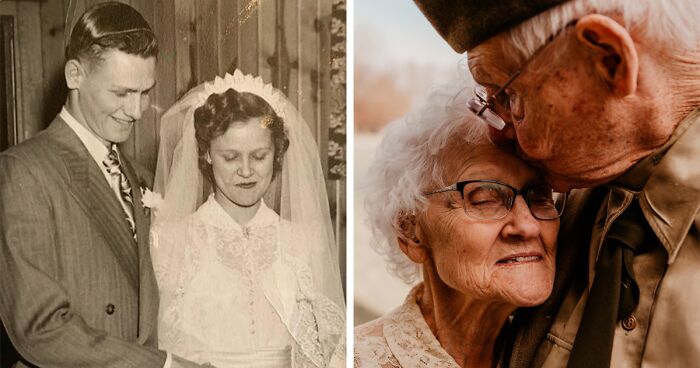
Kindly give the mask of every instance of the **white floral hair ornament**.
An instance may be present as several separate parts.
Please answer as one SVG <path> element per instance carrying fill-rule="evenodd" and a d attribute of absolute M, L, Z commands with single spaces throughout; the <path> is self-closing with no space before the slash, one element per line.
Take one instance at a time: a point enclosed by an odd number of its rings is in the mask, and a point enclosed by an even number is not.
<path fill-rule="evenodd" d="M 217 76 L 213 81 L 204 83 L 204 90 L 199 93 L 197 107 L 202 106 L 211 94 L 220 94 L 225 92 L 229 89 L 233 89 L 239 92 L 246 92 L 254 94 L 264 99 L 270 105 L 280 118 L 284 120 L 286 117 L 291 116 L 291 112 L 285 109 L 287 98 L 278 90 L 270 84 L 266 84 L 261 77 L 257 77 L 247 74 L 243 74 L 240 70 L 236 69 L 233 74 L 226 73 L 223 77 Z"/>

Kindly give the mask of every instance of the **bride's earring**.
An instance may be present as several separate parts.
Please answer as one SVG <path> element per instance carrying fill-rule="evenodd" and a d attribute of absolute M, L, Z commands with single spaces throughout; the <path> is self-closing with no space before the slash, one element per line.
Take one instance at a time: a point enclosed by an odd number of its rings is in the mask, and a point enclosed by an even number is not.
<path fill-rule="evenodd" d="M 211 157 L 209 152 L 207 152 L 205 158 L 207 163 L 211 165 L 212 163 Z"/>

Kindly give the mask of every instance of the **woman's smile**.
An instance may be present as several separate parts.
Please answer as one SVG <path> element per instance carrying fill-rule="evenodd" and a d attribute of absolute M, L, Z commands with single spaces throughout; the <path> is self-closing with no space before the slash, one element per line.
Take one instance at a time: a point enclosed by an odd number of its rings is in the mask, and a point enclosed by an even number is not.
<path fill-rule="evenodd" d="M 243 189 L 252 189 L 258 183 L 256 182 L 242 182 L 244 183 L 239 183 L 234 185 L 236 186 Z"/>
<path fill-rule="evenodd" d="M 495 265 L 500 266 L 508 267 L 539 262 L 542 262 L 544 259 L 541 253 L 537 252 L 532 252 L 528 253 L 523 253 L 513 254 L 503 258 L 497 261 Z"/>

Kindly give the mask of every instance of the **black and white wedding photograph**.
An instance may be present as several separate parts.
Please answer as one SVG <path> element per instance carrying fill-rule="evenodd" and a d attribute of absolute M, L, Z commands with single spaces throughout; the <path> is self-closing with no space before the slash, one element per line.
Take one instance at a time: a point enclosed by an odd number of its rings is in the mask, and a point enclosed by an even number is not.
<path fill-rule="evenodd" d="M 2 100 L 0 134 L 0 367 L 259 367 L 346 367 L 346 71 L 346 4 L 344 0 L 4 0 L 0 2 Z"/>

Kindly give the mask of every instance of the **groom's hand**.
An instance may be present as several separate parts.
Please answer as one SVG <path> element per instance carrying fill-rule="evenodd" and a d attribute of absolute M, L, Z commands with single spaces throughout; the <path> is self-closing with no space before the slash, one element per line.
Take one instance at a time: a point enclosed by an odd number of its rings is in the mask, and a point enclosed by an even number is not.
<path fill-rule="evenodd" d="M 191 362 L 179 357 L 173 354 L 173 358 L 171 368 L 216 368 L 216 367 L 208 363 L 202 364 L 202 365 Z"/>

